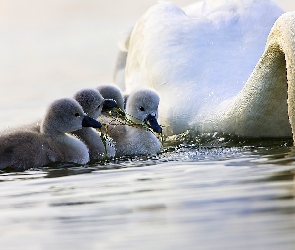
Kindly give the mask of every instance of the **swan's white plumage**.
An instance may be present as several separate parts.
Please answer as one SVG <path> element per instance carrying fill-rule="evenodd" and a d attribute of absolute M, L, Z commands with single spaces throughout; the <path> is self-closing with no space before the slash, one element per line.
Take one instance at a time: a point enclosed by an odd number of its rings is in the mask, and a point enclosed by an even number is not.
<path fill-rule="evenodd" d="M 287 94 L 285 53 L 293 44 L 272 46 L 280 36 L 280 29 L 285 30 L 284 36 L 291 37 L 289 29 L 293 25 L 292 21 L 286 21 L 290 24 L 273 24 L 285 12 L 272 1 L 264 0 L 246 0 L 216 1 L 202 1 L 182 9 L 172 3 L 163 2 L 152 7 L 142 16 L 135 26 L 129 39 L 126 69 L 126 90 L 129 92 L 139 87 L 153 87 L 160 95 L 161 100 L 159 111 L 161 124 L 168 127 L 167 132 L 174 134 L 183 132 L 188 129 L 193 130 L 198 133 L 207 132 L 220 132 L 254 137 L 267 136 L 277 137 L 291 135 L 291 128 L 288 120 L 287 105 Z M 274 25 L 265 53 L 262 57 L 269 32 Z M 281 44 L 285 42 L 286 38 L 282 38 Z M 279 49 L 284 46 L 284 52 Z M 294 52 L 289 52 L 292 58 Z"/>

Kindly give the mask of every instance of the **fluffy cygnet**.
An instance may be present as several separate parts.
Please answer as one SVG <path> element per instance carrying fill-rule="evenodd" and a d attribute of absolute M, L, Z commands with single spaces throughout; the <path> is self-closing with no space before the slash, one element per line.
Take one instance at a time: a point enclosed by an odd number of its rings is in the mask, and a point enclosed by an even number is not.
<path fill-rule="evenodd" d="M 106 98 L 111 99 L 116 101 L 118 109 L 114 109 L 109 112 L 109 110 L 104 110 L 107 112 L 102 112 L 101 121 L 106 124 L 108 129 L 112 129 L 113 126 L 119 125 L 124 123 L 125 121 L 125 111 L 124 113 L 125 107 L 125 100 L 120 90 L 117 86 L 108 84 L 103 84 L 105 85 L 101 85 L 96 88 L 103 97 Z"/>
<path fill-rule="evenodd" d="M 131 155 L 151 155 L 159 153 L 161 150 L 161 144 L 157 137 L 150 131 L 142 126 L 117 125 L 110 128 L 109 131 L 110 136 L 114 139 L 116 147 L 116 156 Z M 141 89 L 134 92 L 130 94 L 126 104 L 126 114 L 128 119 L 135 123 L 148 126 L 156 133 L 161 133 L 162 129 L 157 121 L 158 113 L 159 98 L 158 94 L 154 91 L 150 89 Z"/>
<path fill-rule="evenodd" d="M 100 123 L 94 119 L 85 115 L 83 110 L 77 101 L 70 98 L 63 98 L 55 101 L 49 106 L 40 126 L 40 132 L 17 129 L 6 131 L 0 135 L 0 168 L 12 167 L 16 170 L 22 171 L 34 167 L 42 166 L 52 162 L 68 162 L 80 164 L 86 164 L 89 160 L 89 155 L 87 146 L 80 140 L 73 136 L 66 134 L 82 128 L 83 127 L 93 127 L 97 128 L 102 127 Z"/>
<path fill-rule="evenodd" d="M 117 86 L 113 85 L 105 84 L 97 87 L 97 89 L 102 96 L 106 99 L 112 99 L 116 101 L 117 105 L 117 107 L 121 109 L 122 110 L 124 110 L 124 99 L 122 94 L 120 90 Z"/>
<path fill-rule="evenodd" d="M 105 138 L 105 146 L 99 133 L 95 130 L 91 128 L 83 128 L 72 132 L 86 144 L 89 150 L 90 159 L 97 160 L 101 160 L 106 158 L 106 152 L 108 157 L 115 157 L 115 148 L 112 142 Z M 86 88 L 79 91 L 74 95 L 74 99 L 78 101 L 86 114 L 96 119 L 100 116 L 101 112 L 105 109 L 110 109 L 116 107 L 117 104 L 114 100 L 104 99 L 100 93 L 94 89 L 90 89 Z"/>

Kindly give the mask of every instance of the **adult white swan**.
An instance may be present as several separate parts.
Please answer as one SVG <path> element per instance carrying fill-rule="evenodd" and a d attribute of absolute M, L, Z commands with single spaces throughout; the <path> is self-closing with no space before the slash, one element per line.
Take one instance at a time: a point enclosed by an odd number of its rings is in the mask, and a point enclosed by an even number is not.
<path fill-rule="evenodd" d="M 295 130 L 295 107 L 294 103 L 295 93 L 295 50 L 295 13 L 285 13 L 273 1 L 265 0 L 221 0 L 219 1 L 204 1 L 181 9 L 173 3 L 161 3 L 154 6 L 145 13 L 136 24 L 126 45 L 128 52 L 126 67 L 126 88 L 127 92 L 140 87 L 151 87 L 158 91 L 161 99 L 159 111 L 160 123 L 165 126 L 170 134 L 175 134 L 190 130 L 197 133 L 212 132 L 218 132 L 250 137 L 290 137 Z"/>

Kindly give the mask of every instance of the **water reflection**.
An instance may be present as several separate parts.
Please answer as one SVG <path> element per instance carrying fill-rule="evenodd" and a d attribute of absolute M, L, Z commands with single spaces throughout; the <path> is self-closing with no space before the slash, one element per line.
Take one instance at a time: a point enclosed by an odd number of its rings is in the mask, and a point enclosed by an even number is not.
<path fill-rule="evenodd" d="M 3 181 L 22 179 L 49 178 L 53 178 L 90 173 L 94 171 L 103 170 L 108 170 L 137 167 L 141 167 L 162 164 L 168 162 L 177 162 L 226 161 L 224 165 L 246 166 L 252 166 L 268 164 L 288 165 L 292 165 L 295 159 L 295 147 L 292 147 L 292 139 L 281 139 L 273 140 L 267 139 L 263 140 L 251 139 L 245 139 L 231 136 L 226 138 L 219 136 L 216 138 L 202 136 L 196 138 L 190 139 L 191 144 L 179 141 L 177 144 L 172 140 L 165 143 L 163 152 L 157 156 L 145 156 L 123 157 L 111 160 L 101 161 L 93 161 L 86 165 L 57 163 L 53 163 L 45 167 L 33 169 L 23 172 L 18 173 L 9 168 L 0 170 L 0 182 Z M 220 141 L 217 147 L 215 140 Z M 204 144 L 198 144 L 201 140 Z M 214 140 L 213 146 L 211 141 Z M 234 144 L 234 146 L 227 146 Z"/>
<path fill-rule="evenodd" d="M 105 162 L 95 162 L 85 166 L 60 164 L 18 173 L 8 171 L 0 173 L 0 206 L 1 210 L 0 223 L 4 233 L 0 239 L 0 244 L 8 248 L 20 249 L 24 244 L 31 249 L 45 249 L 53 247 L 57 249 L 149 249 L 176 249 L 196 246 L 200 249 L 291 249 L 295 246 L 294 232 L 295 233 L 294 148 L 283 140 L 269 146 L 266 141 L 257 145 L 215 146 L 210 145 L 184 144 L 171 146 L 157 157 L 145 157 L 123 158 Z M 18 241 L 14 240 L 17 235 Z"/>

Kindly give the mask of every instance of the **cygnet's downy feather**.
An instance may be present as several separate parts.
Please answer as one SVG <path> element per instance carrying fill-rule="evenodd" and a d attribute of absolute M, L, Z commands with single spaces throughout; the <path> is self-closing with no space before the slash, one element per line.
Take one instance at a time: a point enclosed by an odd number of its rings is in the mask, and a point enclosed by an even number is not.
<path fill-rule="evenodd" d="M 159 97 L 156 92 L 150 89 L 141 89 L 131 93 L 127 101 L 126 106 L 126 112 L 127 118 L 131 120 L 135 124 L 142 124 L 139 126 L 119 125 L 113 126 L 108 130 L 111 137 L 114 139 L 116 147 L 116 156 L 137 155 L 153 155 L 159 153 L 161 150 L 161 143 L 155 135 L 155 134 L 143 126 L 147 126 L 157 133 L 161 133 L 162 128 L 160 126 L 157 121 L 158 113 Z"/>
<path fill-rule="evenodd" d="M 82 164 L 86 164 L 89 160 L 89 155 L 87 146 L 81 141 L 75 137 L 68 134 L 66 134 L 82 128 L 82 126 L 89 126 L 98 128 L 102 125 L 97 121 L 90 117 L 86 116 L 82 108 L 78 102 L 70 98 L 66 98 L 57 100 L 50 104 L 44 117 L 41 123 L 40 130 L 36 132 L 27 130 L 23 131 L 19 128 L 5 131 L 0 135 L 0 168 L 10 167 L 20 171 L 35 167 L 43 166 L 52 162 L 62 162 Z"/>
<path fill-rule="evenodd" d="M 101 160 L 107 157 L 115 157 L 115 147 L 113 143 L 105 137 L 105 141 L 102 140 L 101 135 L 97 130 L 90 128 L 82 128 L 73 132 L 73 133 L 86 144 L 89 150 L 90 159 L 95 160 Z M 85 88 L 79 91 L 74 95 L 74 99 L 78 101 L 86 114 L 95 119 L 98 119 L 103 109 L 110 109 L 116 107 L 117 103 L 113 100 L 108 99 L 104 99 L 98 91 L 94 89 Z"/>

